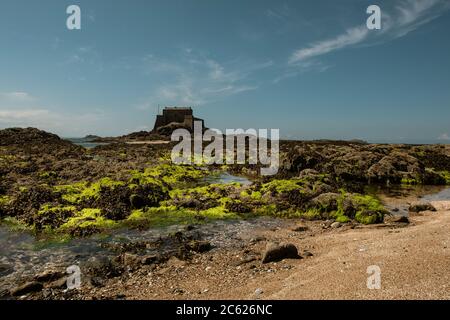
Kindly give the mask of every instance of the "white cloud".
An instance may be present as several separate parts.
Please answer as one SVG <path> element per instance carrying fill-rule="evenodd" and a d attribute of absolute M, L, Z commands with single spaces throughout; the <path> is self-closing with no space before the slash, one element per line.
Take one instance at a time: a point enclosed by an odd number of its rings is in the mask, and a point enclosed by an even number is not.
<path fill-rule="evenodd" d="M 448 133 L 445 133 L 441 134 L 438 138 L 438 140 L 450 140 L 450 135 Z"/>
<path fill-rule="evenodd" d="M 369 31 L 364 24 L 354 27 L 348 28 L 344 33 L 332 38 L 316 42 L 306 47 L 297 50 L 292 53 L 288 61 L 291 65 L 332 52 L 363 43 L 370 40 L 376 43 L 381 43 L 388 40 L 404 36 L 441 15 L 450 8 L 450 0 L 403 0 L 390 12 L 382 10 L 382 29 L 380 32 L 374 31 Z"/>
<path fill-rule="evenodd" d="M 103 112 L 89 113 L 82 113 L 72 114 L 54 111 L 49 109 L 43 108 L 17 109 L 12 109 L 0 108 L 0 128 L 13 127 L 34 127 L 66 136 L 80 136 L 84 133 L 90 132 L 100 125 L 104 117 Z"/>

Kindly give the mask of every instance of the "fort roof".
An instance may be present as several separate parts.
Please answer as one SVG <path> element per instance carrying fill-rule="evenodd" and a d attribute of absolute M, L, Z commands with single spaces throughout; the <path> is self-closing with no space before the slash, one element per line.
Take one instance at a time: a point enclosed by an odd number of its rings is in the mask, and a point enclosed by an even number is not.
<path fill-rule="evenodd" d="M 164 110 L 192 110 L 192 108 L 190 107 L 183 107 L 171 106 L 169 107 L 165 107 Z"/>

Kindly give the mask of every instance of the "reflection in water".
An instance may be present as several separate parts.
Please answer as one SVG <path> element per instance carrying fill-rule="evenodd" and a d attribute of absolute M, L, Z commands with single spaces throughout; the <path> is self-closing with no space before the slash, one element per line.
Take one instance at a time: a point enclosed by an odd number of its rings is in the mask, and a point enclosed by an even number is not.
<path fill-rule="evenodd" d="M 236 176 L 230 174 L 226 172 L 225 172 L 218 175 L 213 175 L 205 178 L 204 181 L 208 183 L 209 184 L 215 183 L 222 184 L 235 183 L 239 183 L 244 186 L 246 186 L 252 184 L 252 181 L 244 177 Z"/>

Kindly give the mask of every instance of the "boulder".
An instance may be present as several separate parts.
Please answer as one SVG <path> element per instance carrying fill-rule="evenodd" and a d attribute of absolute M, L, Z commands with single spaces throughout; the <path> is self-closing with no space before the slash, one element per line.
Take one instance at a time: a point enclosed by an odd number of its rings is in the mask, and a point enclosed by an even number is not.
<path fill-rule="evenodd" d="M 416 213 L 424 211 L 436 211 L 436 208 L 429 202 L 421 201 L 417 201 L 419 202 L 414 202 L 410 205 L 409 210 L 411 212 L 416 212 Z"/>
<path fill-rule="evenodd" d="M 311 204 L 315 207 L 317 207 L 324 210 L 328 212 L 337 210 L 338 208 L 338 200 L 340 196 L 340 194 L 336 193 L 324 193 L 311 200 Z"/>
<path fill-rule="evenodd" d="M 262 263 L 266 263 L 280 261 L 284 259 L 297 259 L 301 258 L 298 253 L 296 246 L 290 243 L 286 243 L 280 244 L 272 242 L 267 244 L 266 248 L 263 254 Z"/>

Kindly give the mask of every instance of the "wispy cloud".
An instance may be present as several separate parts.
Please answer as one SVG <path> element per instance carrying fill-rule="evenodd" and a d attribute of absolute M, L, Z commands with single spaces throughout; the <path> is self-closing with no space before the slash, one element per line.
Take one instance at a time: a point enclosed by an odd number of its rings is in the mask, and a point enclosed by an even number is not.
<path fill-rule="evenodd" d="M 318 41 L 295 51 L 291 55 L 288 61 L 290 65 L 296 65 L 300 62 L 330 53 L 339 50 L 367 42 L 372 41 L 377 44 L 396 38 L 402 37 L 440 16 L 450 8 L 450 0 L 402 0 L 390 12 L 382 10 L 382 30 L 378 31 L 369 31 L 364 24 L 349 28 L 343 33 L 333 38 Z"/>
<path fill-rule="evenodd" d="M 170 59 L 165 59 L 149 55 L 144 58 L 144 68 L 146 73 L 154 79 L 158 75 L 163 75 L 165 81 L 154 86 L 146 102 L 139 105 L 137 109 L 148 109 L 153 108 L 158 104 L 191 105 L 198 106 L 230 96 L 257 89 L 260 84 L 251 77 L 255 72 L 269 67 L 273 65 L 273 61 L 265 61 L 261 63 L 246 63 L 234 61 L 222 63 L 204 54 L 198 53 L 191 49 L 182 51 L 181 55 Z"/>
<path fill-rule="evenodd" d="M 347 29 L 345 33 L 340 35 L 335 38 L 322 41 L 315 43 L 308 47 L 300 49 L 294 52 L 290 58 L 289 63 L 291 64 L 303 61 L 307 59 L 321 55 L 344 48 L 345 47 L 359 43 L 367 37 L 369 30 L 364 26 Z"/>
<path fill-rule="evenodd" d="M 15 103 L 22 103 L 35 101 L 35 97 L 26 92 L 20 91 L 15 91 L 11 92 L 0 92 L 0 101 L 4 101 L 10 103 L 10 102 Z"/>

